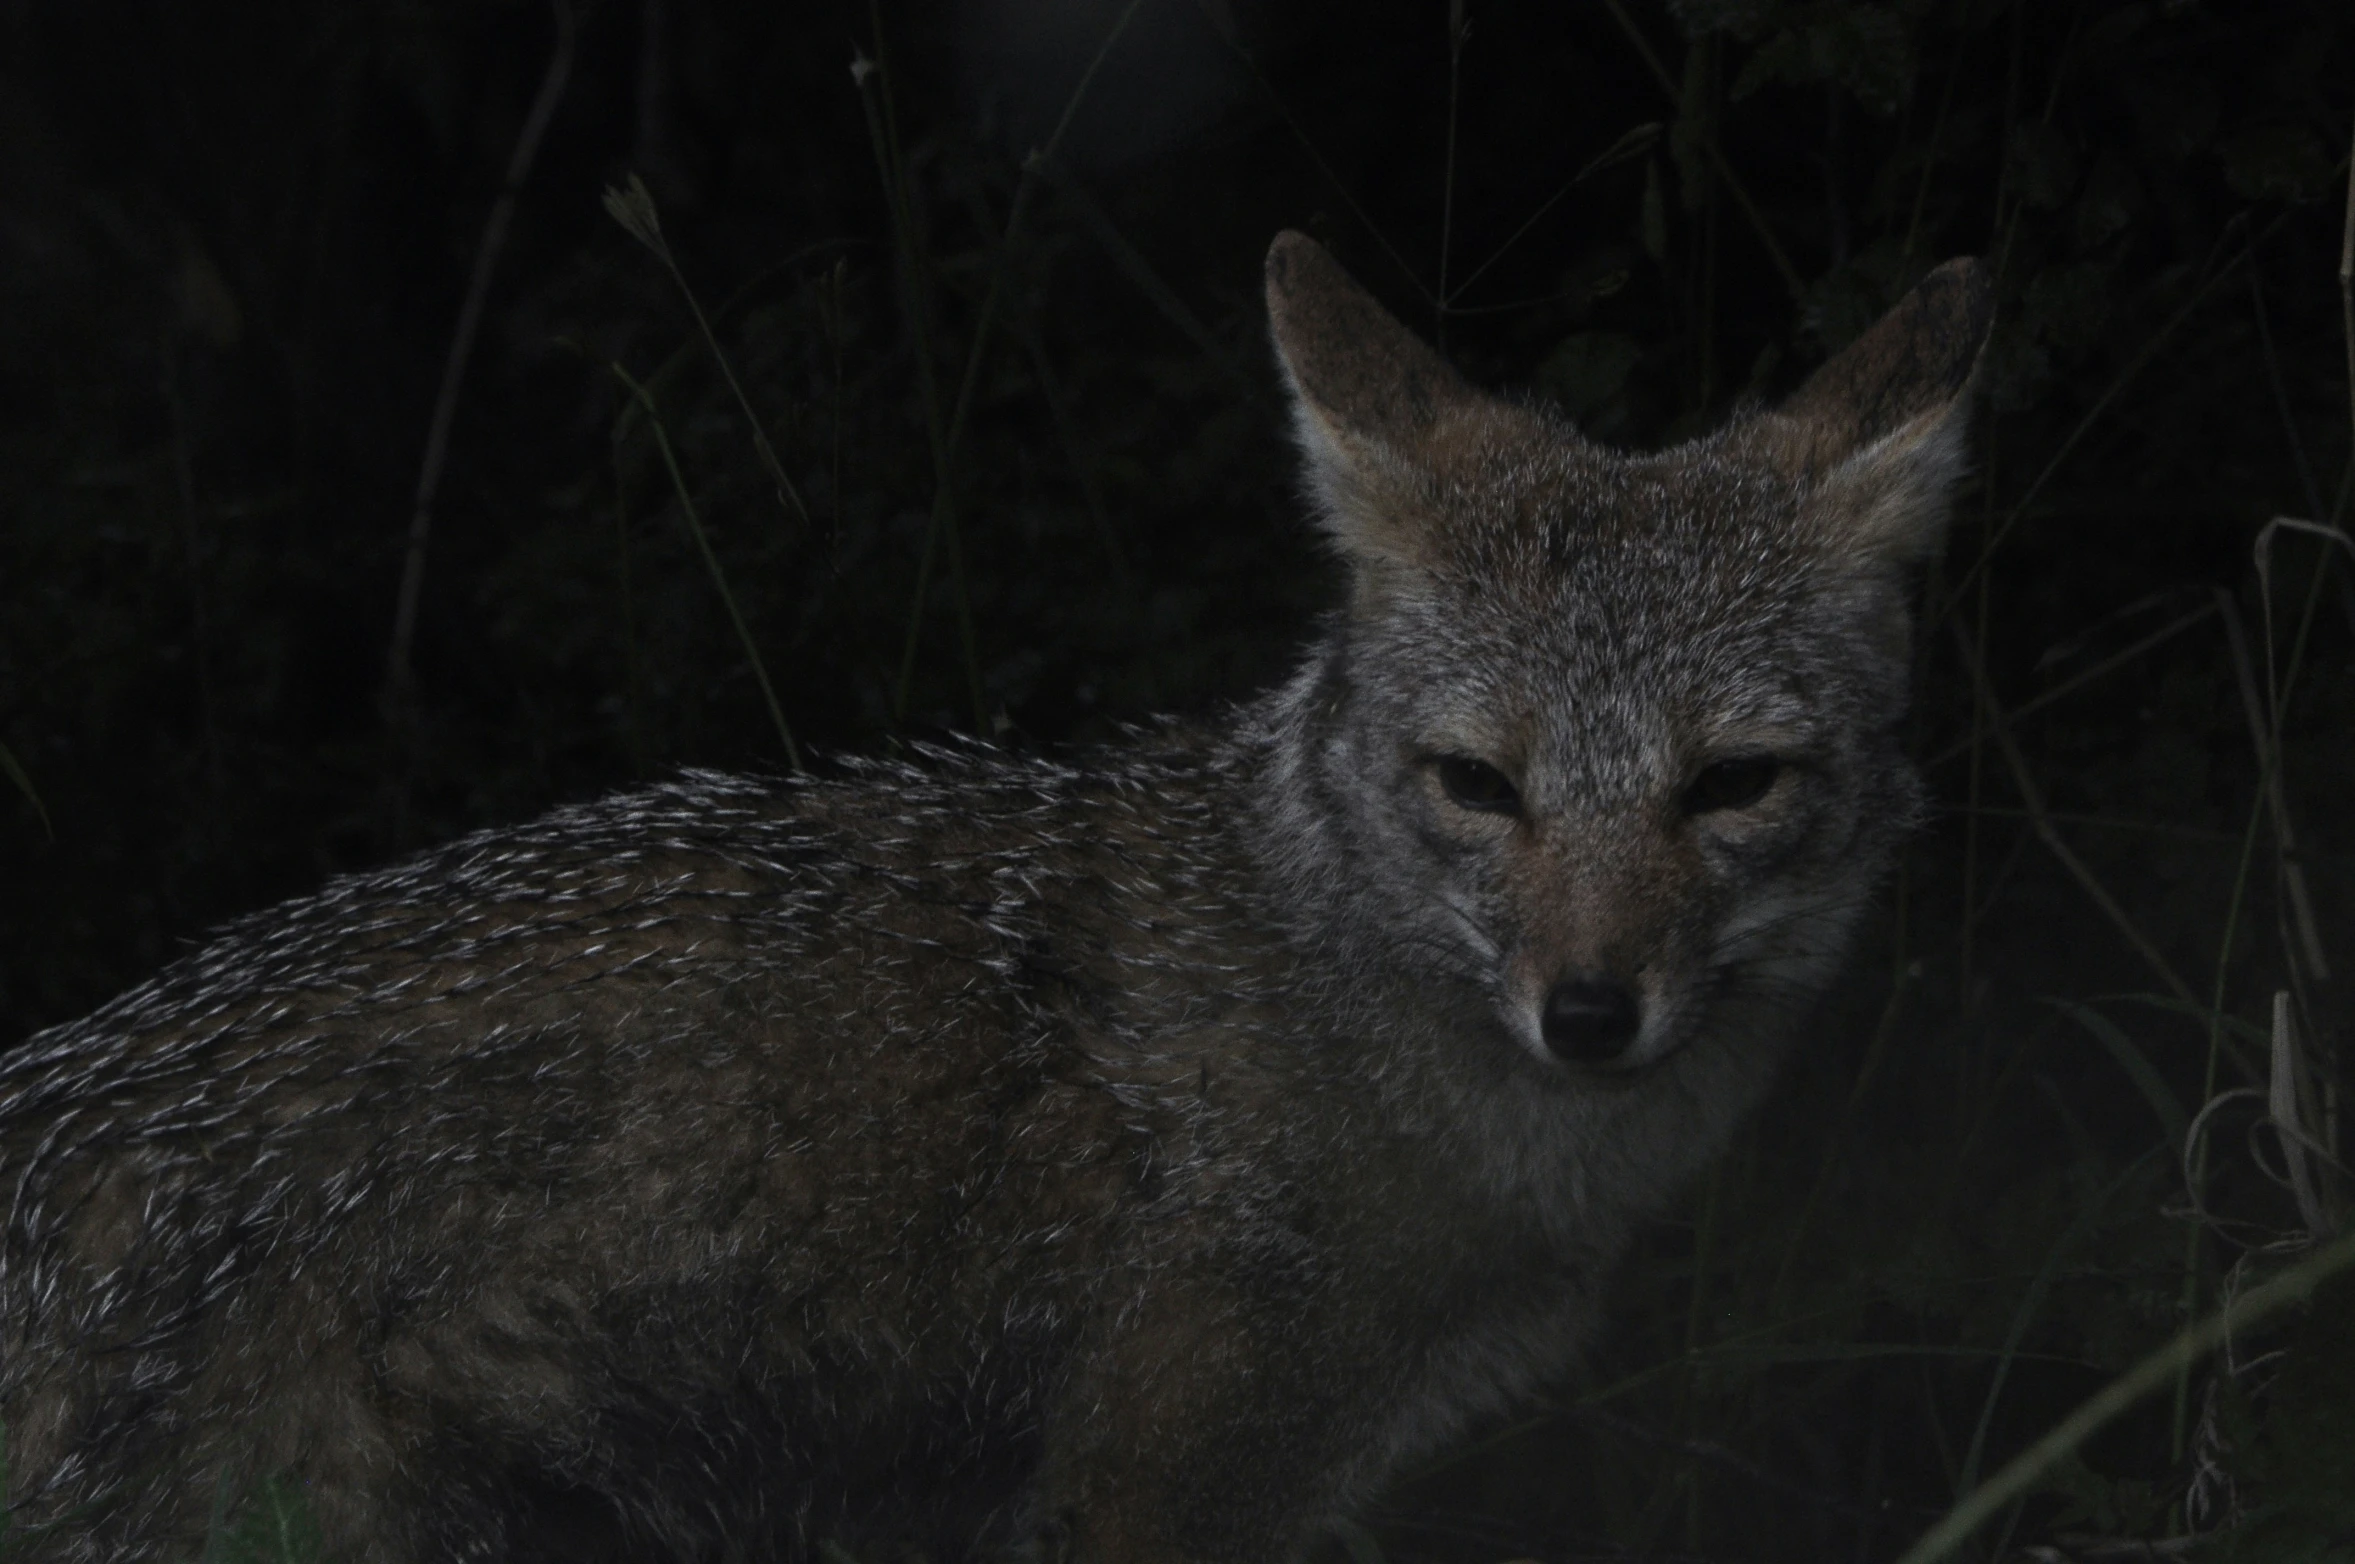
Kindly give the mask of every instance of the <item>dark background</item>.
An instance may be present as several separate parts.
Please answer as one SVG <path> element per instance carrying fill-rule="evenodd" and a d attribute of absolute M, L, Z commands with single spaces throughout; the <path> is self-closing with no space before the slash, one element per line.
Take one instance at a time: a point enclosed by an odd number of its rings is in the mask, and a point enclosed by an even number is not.
<path fill-rule="evenodd" d="M 686 765 L 781 767 L 788 750 L 872 751 L 954 728 L 1028 745 L 1103 738 L 1152 712 L 1210 712 L 1278 676 L 1338 578 L 1301 523 L 1258 296 L 1260 256 L 1279 227 L 1311 231 L 1476 379 L 1555 397 L 1602 439 L 1654 445 L 1786 389 L 1946 255 L 1984 254 L 2001 280 L 1977 470 L 1926 604 L 1917 744 L 1940 806 L 1788 1087 L 1623 1278 L 1617 1326 L 1578 1381 L 1411 1484 L 1335 1547 L 1356 1558 L 1892 1558 L 1948 1504 L 2181 1326 L 2292 1259 L 2343 1209 L 2338 1175 L 2310 1160 L 2301 1201 L 2262 1093 L 2299 1080 L 2308 1139 L 2336 1144 L 2336 971 L 2352 961 L 2355 592 L 2323 543 L 2268 520 L 2344 518 L 2351 432 L 2340 271 L 2355 78 L 2355 10 L 2336 0 L 1476 0 L 1464 9 L 1330 0 L 1142 0 L 1057 136 L 1122 0 L 815 6 L 728 0 L 574 0 L 568 44 L 543 3 L 0 0 L 0 975 L 0 1047 L 104 1000 L 221 919 L 432 841 Z M 2059 1461 L 1971 1545 L 2098 1559 L 2136 1538 L 2261 1558 L 2355 1558 L 2355 1298 L 2333 1295 L 2241 1337 Z M 432 497 L 412 648 L 390 668 L 419 480 L 454 340 L 467 346 Z M 677 276 L 600 204 L 633 173 L 643 179 Z M 507 190 L 477 330 L 459 319 Z"/>

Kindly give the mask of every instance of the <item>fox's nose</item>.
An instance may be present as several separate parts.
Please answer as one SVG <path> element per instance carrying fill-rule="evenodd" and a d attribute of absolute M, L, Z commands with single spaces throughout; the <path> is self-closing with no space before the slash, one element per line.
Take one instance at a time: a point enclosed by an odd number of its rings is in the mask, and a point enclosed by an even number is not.
<path fill-rule="evenodd" d="M 1621 1057 L 1640 1030 L 1641 1010 L 1637 996 L 1622 982 L 1597 974 L 1578 974 L 1556 983 L 1547 996 L 1540 1018 L 1544 1044 L 1558 1057 L 1579 1064 L 1607 1064 Z"/>

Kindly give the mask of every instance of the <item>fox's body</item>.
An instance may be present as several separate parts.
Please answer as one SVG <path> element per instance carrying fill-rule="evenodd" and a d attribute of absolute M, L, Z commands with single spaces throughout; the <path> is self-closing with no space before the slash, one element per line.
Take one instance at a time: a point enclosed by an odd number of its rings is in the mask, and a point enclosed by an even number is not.
<path fill-rule="evenodd" d="M 1086 1560 L 1284 1559 L 1413 1453 L 1569 1363 L 1617 1251 L 1758 1095 L 1915 805 L 1890 729 L 1904 704 L 1905 569 L 1932 545 L 1985 295 L 1969 273 L 1945 272 L 1782 410 L 1657 457 L 1598 451 L 1548 415 L 1470 392 L 1300 239 L 1271 255 L 1271 301 L 1322 508 L 1353 569 L 1354 594 L 1291 683 L 1217 728 L 1162 730 L 1062 765 L 960 749 L 819 782 L 692 777 L 466 841 L 254 918 L 86 1020 L 39 1035 L 0 1064 L 0 1385 L 17 1540 L 37 1559 L 189 1557 L 227 1504 L 273 1476 L 302 1490 L 335 1555 L 360 1560 L 800 1557 L 824 1537 L 947 1557 L 1029 1537 Z"/>

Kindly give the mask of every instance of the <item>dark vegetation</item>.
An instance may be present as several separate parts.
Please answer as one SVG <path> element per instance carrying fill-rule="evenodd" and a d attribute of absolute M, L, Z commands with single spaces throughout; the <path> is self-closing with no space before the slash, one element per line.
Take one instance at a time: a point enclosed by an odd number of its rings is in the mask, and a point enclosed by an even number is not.
<path fill-rule="evenodd" d="M 1611 441 L 1662 442 L 1783 389 L 1945 255 L 1986 254 L 2002 281 L 1978 473 L 1927 599 L 1917 745 L 1939 802 L 1822 1032 L 1766 1113 L 1622 1278 L 1617 1323 L 1584 1378 L 1396 1492 L 1336 1559 L 1884 1559 L 2179 1331 L 2293 1266 L 2335 1263 L 2342 973 L 2355 963 L 2355 564 L 2334 540 L 2354 479 L 2341 273 L 2355 15 L 2341 0 L 1472 0 L 1141 0 L 1065 125 L 1064 112 L 1124 3 L 788 6 L 739 0 L 316 0 L 10 0 L 0 29 L 0 1047 L 105 999 L 218 919 L 455 833 L 688 764 L 759 767 L 959 728 L 1025 744 L 1101 738 L 1154 711 L 1209 711 L 1271 679 L 1337 580 L 1299 518 L 1258 301 L 1259 258 L 1278 227 L 1308 228 L 1479 380 L 1534 387 Z M 2145 1374 L 2153 1389 L 2001 1490 L 1959 1557 L 2355 1559 L 2355 1289 L 2325 1289 Z M 222 1556 L 300 1556 L 301 1506 L 272 1486 L 223 1526 Z M 409 632 L 397 629 L 423 468 L 432 489 Z M 512 196 L 473 333 L 459 323 L 503 190 Z M 439 399 L 454 339 L 470 348 L 454 399 Z"/>

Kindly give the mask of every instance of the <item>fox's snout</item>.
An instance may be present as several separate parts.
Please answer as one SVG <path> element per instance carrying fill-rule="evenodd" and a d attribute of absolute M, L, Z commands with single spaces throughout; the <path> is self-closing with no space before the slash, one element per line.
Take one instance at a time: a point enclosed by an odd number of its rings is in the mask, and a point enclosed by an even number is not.
<path fill-rule="evenodd" d="M 1621 1060 L 1639 1036 L 1644 1018 L 1641 996 L 1628 984 L 1606 973 L 1579 972 L 1556 981 L 1545 995 L 1538 1014 L 1538 1035 L 1548 1051 L 1566 1062 L 1587 1065 L 1610 1065 Z"/>
<path fill-rule="evenodd" d="M 1671 851 L 1644 850 L 1639 828 L 1576 836 L 1543 832 L 1504 867 L 1504 906 L 1513 925 L 1506 942 L 1501 995 L 1509 1029 L 1539 1058 L 1588 1069 L 1623 1069 L 1650 1062 L 1670 1049 L 1674 1017 L 1682 1008 L 1675 990 L 1695 966 L 1688 936 L 1703 895 Z"/>

